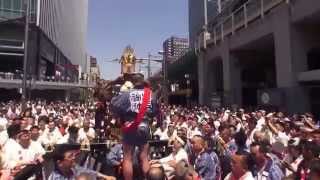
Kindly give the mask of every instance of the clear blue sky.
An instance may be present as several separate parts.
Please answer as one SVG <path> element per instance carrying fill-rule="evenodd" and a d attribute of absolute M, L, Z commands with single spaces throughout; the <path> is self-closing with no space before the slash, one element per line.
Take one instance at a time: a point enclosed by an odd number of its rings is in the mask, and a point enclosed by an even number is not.
<path fill-rule="evenodd" d="M 108 79 L 112 79 L 118 76 L 120 72 L 120 65 L 117 63 L 108 63 L 103 60 L 109 59 L 118 58 L 122 55 L 123 50 L 128 44 L 132 45 L 135 50 L 138 57 L 147 57 L 148 52 L 155 54 L 160 50 L 162 50 L 162 44 L 164 40 L 173 35 L 184 37 L 188 37 L 188 0 L 89 0 L 89 10 L 87 43 L 88 53 L 93 56 L 97 57 L 101 70 L 103 78 Z M 147 71 L 144 67 L 143 71 Z"/>

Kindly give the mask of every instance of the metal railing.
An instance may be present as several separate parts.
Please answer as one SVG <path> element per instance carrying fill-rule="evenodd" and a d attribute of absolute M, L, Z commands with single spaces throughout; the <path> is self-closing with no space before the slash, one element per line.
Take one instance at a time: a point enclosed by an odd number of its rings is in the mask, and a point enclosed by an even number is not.
<path fill-rule="evenodd" d="M 27 78 L 28 82 L 37 83 L 50 83 L 55 84 L 59 86 L 60 85 L 70 84 L 84 86 L 92 87 L 95 86 L 95 82 L 87 80 L 80 80 L 76 81 L 72 80 L 69 78 L 58 78 L 54 76 L 47 76 L 43 78 L 40 78 L 38 79 L 34 77 L 28 76 Z M 21 73 L 15 72 L 17 73 L 7 72 L 0 72 L 0 83 L 4 80 L 3 82 L 11 82 L 9 81 L 16 82 L 20 82 L 23 78 L 23 74 Z"/>
<path fill-rule="evenodd" d="M 24 49 L 24 41 L 11 39 L 0 39 L 0 48 L 4 48 L 17 49 Z"/>
<path fill-rule="evenodd" d="M 5 21 L 10 20 L 23 18 L 25 15 L 25 10 L 18 9 L 14 9 L 0 8 L 0 22 L 3 21 Z M 31 23 L 34 23 L 36 19 L 36 11 L 30 11 L 30 17 L 31 17 L 30 19 Z"/>
<path fill-rule="evenodd" d="M 5 19 L 15 19 L 20 18 L 24 16 L 24 11 L 22 10 L 16 10 L 12 9 L 0 8 L 0 16 Z"/>
<path fill-rule="evenodd" d="M 208 32 L 210 33 L 210 37 L 206 39 L 206 36 L 203 36 L 204 30 L 200 35 L 200 39 L 201 45 L 206 46 L 213 43 L 215 45 L 225 39 L 225 37 L 232 35 L 241 29 L 247 27 L 252 22 L 260 18 L 264 18 L 265 14 L 269 12 L 272 9 L 285 2 L 289 4 L 289 0 L 250 0 L 245 3 L 237 9 L 230 14 L 230 15 L 225 17 L 218 21 L 209 22 L 208 27 Z"/>

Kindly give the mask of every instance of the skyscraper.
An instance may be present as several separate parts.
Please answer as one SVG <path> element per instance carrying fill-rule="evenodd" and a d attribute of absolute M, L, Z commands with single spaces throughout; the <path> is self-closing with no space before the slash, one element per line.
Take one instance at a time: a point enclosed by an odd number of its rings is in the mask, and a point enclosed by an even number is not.
<path fill-rule="evenodd" d="M 171 63 L 177 60 L 186 53 L 189 49 L 189 44 L 188 39 L 184 38 L 180 38 L 172 36 L 173 37 L 168 38 L 163 44 L 164 60 L 166 62 Z"/>

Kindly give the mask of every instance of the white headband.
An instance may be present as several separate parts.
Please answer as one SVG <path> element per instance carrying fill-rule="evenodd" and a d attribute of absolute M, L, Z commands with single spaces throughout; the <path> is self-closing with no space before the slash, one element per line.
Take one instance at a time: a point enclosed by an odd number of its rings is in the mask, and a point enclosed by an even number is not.
<path fill-rule="evenodd" d="M 175 138 L 178 142 L 184 146 L 185 144 L 185 143 L 180 137 L 176 136 Z"/>

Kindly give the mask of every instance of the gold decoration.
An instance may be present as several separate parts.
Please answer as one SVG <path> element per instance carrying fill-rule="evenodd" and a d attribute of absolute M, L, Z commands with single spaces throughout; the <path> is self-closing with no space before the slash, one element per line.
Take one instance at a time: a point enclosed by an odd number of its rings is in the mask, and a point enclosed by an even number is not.
<path fill-rule="evenodd" d="M 134 49 L 130 46 L 127 46 L 124 51 L 122 56 L 120 60 L 121 66 L 121 72 L 122 74 L 129 73 L 134 73 L 135 71 L 136 58 L 134 53 Z"/>

